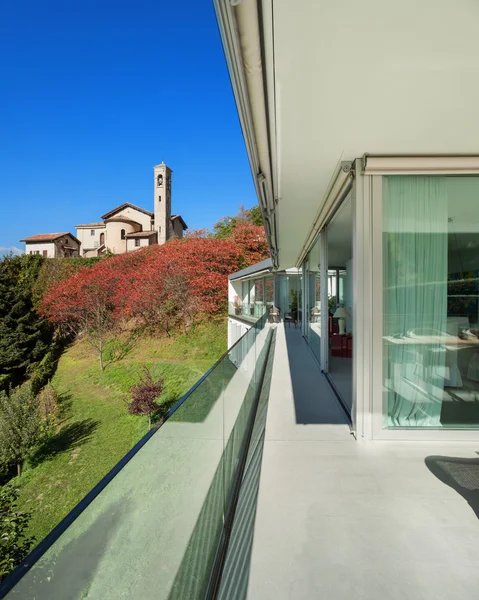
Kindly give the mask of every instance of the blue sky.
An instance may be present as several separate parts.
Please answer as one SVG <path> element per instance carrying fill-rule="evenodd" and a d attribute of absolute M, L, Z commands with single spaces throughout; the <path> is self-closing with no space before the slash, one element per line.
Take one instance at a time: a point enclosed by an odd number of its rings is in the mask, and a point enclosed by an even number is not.
<path fill-rule="evenodd" d="M 96 221 L 104 212 L 126 201 L 153 209 L 153 166 L 164 160 L 173 170 L 173 211 L 182 215 L 190 227 L 209 227 L 222 216 L 236 213 L 239 205 L 254 206 L 256 199 L 211 0 L 156 1 L 68 0 L 5 0 L 0 3 L 0 200 L 3 217 L 0 221 L 0 246 L 24 247 L 18 241 L 27 235 L 68 230 L 75 234 L 74 224 Z"/>

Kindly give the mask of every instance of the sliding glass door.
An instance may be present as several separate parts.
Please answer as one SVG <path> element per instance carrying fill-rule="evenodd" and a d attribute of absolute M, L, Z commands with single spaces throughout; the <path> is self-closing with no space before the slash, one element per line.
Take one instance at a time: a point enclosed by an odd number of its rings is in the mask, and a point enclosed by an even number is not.
<path fill-rule="evenodd" d="M 353 203 L 350 195 L 339 208 L 326 229 L 328 288 L 328 312 L 327 321 L 328 343 L 328 358 L 326 371 L 329 378 L 347 409 L 351 412 L 353 393 L 353 316 Z"/>
<path fill-rule="evenodd" d="M 320 277 L 321 261 L 321 252 L 320 248 L 321 240 L 319 236 L 307 256 L 305 271 L 305 294 L 306 302 L 305 311 L 306 315 L 305 324 L 305 333 L 308 342 L 317 360 L 321 365 L 321 316 L 322 312 L 321 307 L 321 281 Z"/>
<path fill-rule="evenodd" d="M 304 282 L 304 310 L 306 317 L 303 332 L 314 355 L 348 411 L 352 411 L 353 387 L 353 203 L 351 193 L 339 207 L 330 222 L 322 230 L 308 254 L 303 264 Z"/>
<path fill-rule="evenodd" d="M 404 176 L 383 176 L 382 188 L 383 272 L 383 428 L 478 428 L 479 422 L 479 178 L 467 176 Z"/>

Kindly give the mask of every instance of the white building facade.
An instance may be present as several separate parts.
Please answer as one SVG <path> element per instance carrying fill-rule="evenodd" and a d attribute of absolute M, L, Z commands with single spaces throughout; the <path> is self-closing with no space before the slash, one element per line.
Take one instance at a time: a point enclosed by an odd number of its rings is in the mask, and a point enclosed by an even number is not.
<path fill-rule="evenodd" d="M 479 21 L 479 8 L 466 0 L 387 3 L 374 0 L 359 3 L 322 1 L 291 4 L 269 0 L 244 0 L 238 3 L 214 1 L 250 163 L 272 253 L 273 271 L 299 269 L 298 323 L 321 369 L 349 414 L 358 440 L 479 440 L 479 124 L 476 115 L 479 92 L 479 40 L 475 34 Z M 282 318 L 292 307 L 281 306 Z"/>

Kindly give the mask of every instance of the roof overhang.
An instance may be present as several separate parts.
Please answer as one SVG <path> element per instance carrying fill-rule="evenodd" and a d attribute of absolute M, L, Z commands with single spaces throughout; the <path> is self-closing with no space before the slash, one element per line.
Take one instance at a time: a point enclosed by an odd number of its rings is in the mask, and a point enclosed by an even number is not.
<path fill-rule="evenodd" d="M 247 278 L 258 276 L 259 274 L 263 274 L 270 273 L 273 269 L 273 263 L 271 258 L 266 259 L 239 271 L 229 275 L 229 280 L 232 281 Z"/>
<path fill-rule="evenodd" d="M 153 213 L 135 205 L 131 203 L 127 202 L 113 209 L 101 216 L 102 220 L 106 220 L 112 217 L 119 212 L 126 208 L 130 208 L 147 215 L 153 218 L 154 214 Z"/>
<path fill-rule="evenodd" d="M 124 236 L 127 238 L 148 238 L 153 236 L 157 234 L 157 232 L 155 231 L 141 231 L 137 232 L 134 232 L 128 233 Z"/>
<path fill-rule="evenodd" d="M 69 237 L 75 241 L 79 244 L 81 243 L 75 236 L 68 232 L 57 234 L 42 234 L 45 235 L 51 235 L 51 236 L 55 235 L 55 237 L 42 238 L 38 239 L 26 238 L 19 240 L 20 242 L 24 242 L 28 244 L 39 244 L 54 243 L 59 239 L 63 237 Z M 35 238 L 37 236 L 31 236 Z"/>
<path fill-rule="evenodd" d="M 383 166 L 374 157 L 397 155 L 471 155 L 477 152 L 479 133 L 477 102 L 479 95 L 479 38 L 477 34 L 477 11 L 468 0 L 446 1 L 424 0 L 419 10 L 417 0 L 406 0 L 393 4 L 375 0 L 349 3 L 346 11 L 342 2 L 299 0 L 293 3 L 270 0 L 214 0 L 215 7 L 236 103 L 275 267 L 280 270 L 299 263 L 314 223 L 327 200 L 330 186 L 344 162 L 353 162 L 369 151 L 367 175 L 384 173 Z M 399 161 L 402 173 L 417 172 Z M 437 164 L 431 163 L 431 173 L 436 173 Z"/>
<path fill-rule="evenodd" d="M 185 230 L 189 228 L 188 227 L 186 223 L 181 216 L 182 215 L 175 215 L 171 217 L 170 216 L 170 221 L 178 220 L 181 224 L 183 229 Z"/>
<path fill-rule="evenodd" d="M 243 0 L 239 2 L 227 0 L 214 0 L 214 4 L 225 54 L 248 155 L 250 165 L 274 267 L 279 268 L 279 246 L 277 220 L 277 200 L 273 191 L 273 167 L 271 159 L 271 132 L 268 128 L 268 112 L 272 105 L 267 105 L 265 91 L 264 71 L 262 58 L 263 48 L 257 4 L 255 0 Z"/>

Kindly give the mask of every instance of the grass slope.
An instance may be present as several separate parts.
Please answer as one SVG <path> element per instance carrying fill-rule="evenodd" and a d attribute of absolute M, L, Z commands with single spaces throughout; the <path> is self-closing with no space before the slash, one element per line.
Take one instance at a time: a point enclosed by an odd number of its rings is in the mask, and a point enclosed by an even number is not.
<path fill-rule="evenodd" d="M 222 321 L 201 324 L 187 334 L 172 338 L 150 338 L 140 340 L 124 358 L 108 366 L 102 374 L 99 369 L 97 358 L 86 342 L 77 342 L 67 350 L 61 358 L 52 384 L 62 396 L 62 417 L 55 436 L 39 450 L 26 467 L 20 483 L 20 507 L 33 513 L 29 531 L 38 543 L 147 431 L 147 418 L 128 415 L 125 404 L 130 387 L 138 381 L 144 364 L 148 365 L 154 377 L 160 375 L 165 379 L 165 390 L 161 400 L 169 404 L 180 398 L 222 354 L 226 348 L 226 322 Z"/>

